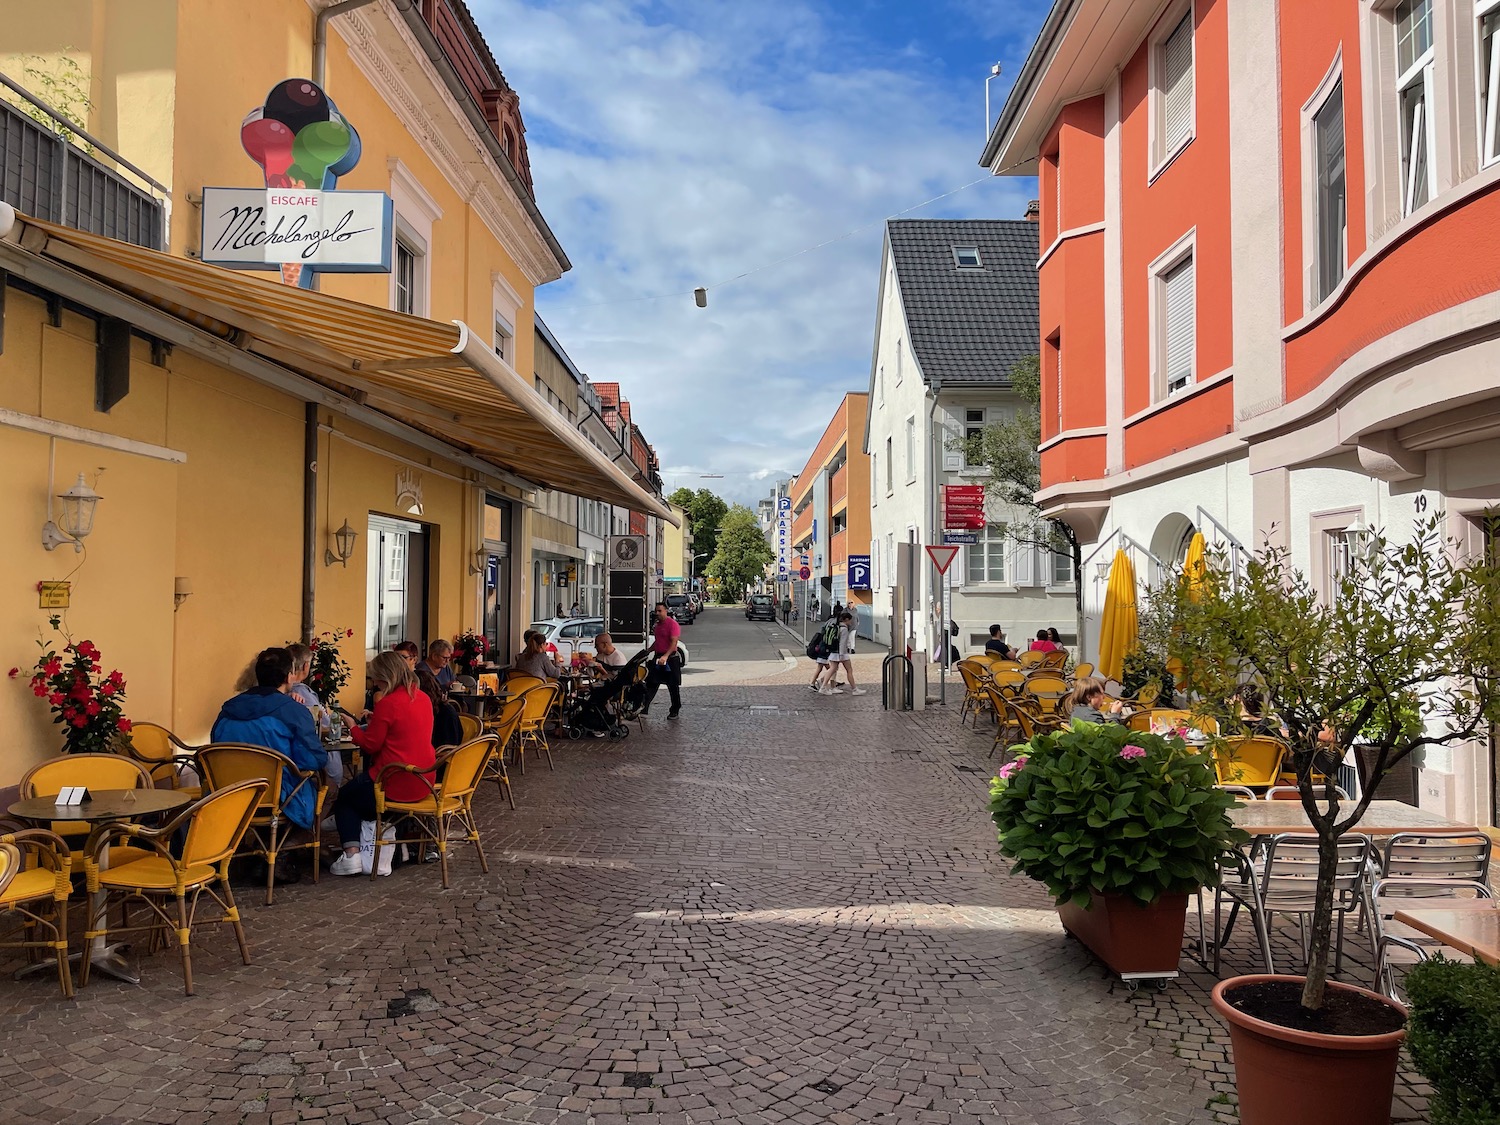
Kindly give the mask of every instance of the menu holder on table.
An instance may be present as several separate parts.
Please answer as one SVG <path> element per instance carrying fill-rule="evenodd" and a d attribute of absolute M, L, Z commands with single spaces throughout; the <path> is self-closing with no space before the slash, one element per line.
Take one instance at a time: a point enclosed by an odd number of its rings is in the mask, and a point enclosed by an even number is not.
<path fill-rule="evenodd" d="M 60 789 L 55 799 L 55 805 L 60 806 L 76 806 L 91 801 L 92 797 L 86 786 L 68 786 Z"/>

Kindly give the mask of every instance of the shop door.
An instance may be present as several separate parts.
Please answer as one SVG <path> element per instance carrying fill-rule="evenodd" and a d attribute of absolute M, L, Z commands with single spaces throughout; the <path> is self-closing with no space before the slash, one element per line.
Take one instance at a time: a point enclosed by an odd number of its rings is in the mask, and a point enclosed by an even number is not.
<path fill-rule="evenodd" d="M 372 515 L 369 525 L 368 545 L 366 649 L 367 659 L 405 640 L 415 641 L 425 652 L 426 640 L 425 615 L 428 536 L 423 525 Z"/>

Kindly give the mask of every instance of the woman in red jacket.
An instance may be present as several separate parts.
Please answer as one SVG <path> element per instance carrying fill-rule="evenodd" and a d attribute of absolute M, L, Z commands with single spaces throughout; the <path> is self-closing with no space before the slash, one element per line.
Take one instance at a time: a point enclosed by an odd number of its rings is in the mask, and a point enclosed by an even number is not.
<path fill-rule="evenodd" d="M 361 822 L 375 819 L 376 809 L 373 778 L 390 764 L 406 764 L 430 770 L 436 759 L 432 743 L 433 711 L 430 699 L 420 691 L 415 673 L 399 653 L 383 651 L 372 660 L 368 672 L 374 687 L 374 710 L 365 715 L 366 726 L 351 729 L 350 739 L 365 752 L 368 761 L 367 770 L 340 790 L 333 811 L 344 852 L 329 868 L 333 875 L 363 875 L 359 854 Z M 388 775 L 383 782 L 388 798 L 400 801 L 420 800 L 431 793 L 420 777 L 400 772 Z"/>

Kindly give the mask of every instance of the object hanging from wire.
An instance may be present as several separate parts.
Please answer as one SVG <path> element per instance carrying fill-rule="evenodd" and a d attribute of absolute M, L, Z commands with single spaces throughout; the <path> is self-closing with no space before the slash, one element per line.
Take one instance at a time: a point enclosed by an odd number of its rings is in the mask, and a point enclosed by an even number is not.
<path fill-rule="evenodd" d="M 708 305 L 706 288 L 701 286 L 695 288 L 693 293 L 696 306 L 700 308 L 704 308 Z"/>

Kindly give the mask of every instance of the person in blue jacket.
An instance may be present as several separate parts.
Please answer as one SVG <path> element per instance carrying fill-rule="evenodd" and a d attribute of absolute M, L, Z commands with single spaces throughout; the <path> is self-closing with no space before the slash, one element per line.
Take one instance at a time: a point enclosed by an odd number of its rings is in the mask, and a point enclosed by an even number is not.
<path fill-rule="evenodd" d="M 288 693 L 293 660 L 287 648 L 268 648 L 257 655 L 254 666 L 255 686 L 225 702 L 211 731 L 212 741 L 248 744 L 272 749 L 286 756 L 301 770 L 325 770 L 328 756 L 320 742 L 311 712 Z M 305 832 L 314 829 L 315 788 L 306 784 L 293 795 L 300 778 L 284 770 L 282 782 L 283 813 L 299 829 Z M 288 870 L 276 872 L 277 881 L 296 881 Z"/>

